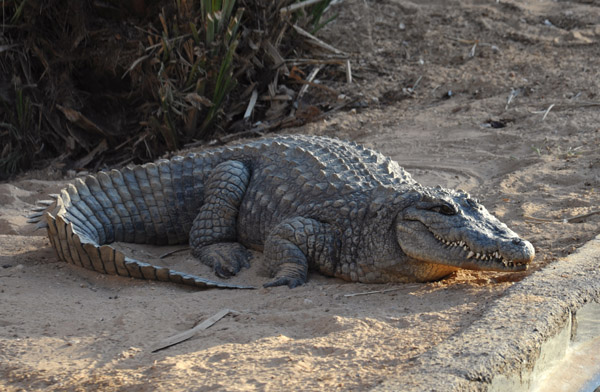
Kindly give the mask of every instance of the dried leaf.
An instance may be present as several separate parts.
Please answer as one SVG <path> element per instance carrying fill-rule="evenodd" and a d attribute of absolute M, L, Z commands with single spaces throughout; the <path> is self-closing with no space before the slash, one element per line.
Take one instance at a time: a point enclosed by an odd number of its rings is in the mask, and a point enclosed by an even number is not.
<path fill-rule="evenodd" d="M 190 103 L 195 106 L 197 106 L 193 104 L 196 103 L 202 105 L 206 107 L 211 107 L 215 105 L 207 98 L 196 93 L 188 93 L 185 97 L 186 100 Z"/>
<path fill-rule="evenodd" d="M 76 110 L 62 106 L 58 104 L 56 106 L 65 116 L 69 121 L 81 128 L 87 131 L 93 132 L 101 135 L 106 137 L 110 137 L 110 135 L 96 124 L 90 120 L 80 112 Z"/>
<path fill-rule="evenodd" d="M 195 335 L 199 331 L 207 329 L 228 314 L 234 311 L 227 309 L 223 309 L 214 315 L 196 326 L 188 330 L 182 332 L 178 334 L 167 338 L 152 346 L 150 350 L 151 352 L 155 352 L 182 342 L 189 339 Z"/>

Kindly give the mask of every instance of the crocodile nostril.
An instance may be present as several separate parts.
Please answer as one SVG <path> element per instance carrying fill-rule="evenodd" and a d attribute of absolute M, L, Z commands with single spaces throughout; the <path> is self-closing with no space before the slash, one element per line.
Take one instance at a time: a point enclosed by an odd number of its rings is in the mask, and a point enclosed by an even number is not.
<path fill-rule="evenodd" d="M 521 238 L 513 238 L 512 241 L 513 244 L 518 245 L 522 244 L 522 242 L 523 242 Z"/>

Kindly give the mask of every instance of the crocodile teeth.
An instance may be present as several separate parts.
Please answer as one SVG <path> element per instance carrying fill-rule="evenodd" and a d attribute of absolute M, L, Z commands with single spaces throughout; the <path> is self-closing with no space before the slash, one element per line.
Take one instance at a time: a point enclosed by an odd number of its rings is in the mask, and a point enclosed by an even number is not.
<path fill-rule="evenodd" d="M 500 255 L 499 251 L 496 251 L 488 253 L 476 253 L 469 248 L 467 244 L 463 240 L 454 242 L 447 240 L 436 234 L 433 234 L 434 238 L 435 238 L 443 244 L 445 248 L 449 249 L 455 247 L 461 247 L 466 253 L 466 259 L 470 259 L 474 257 L 479 260 L 486 261 L 491 261 L 504 263 L 503 264 L 508 267 L 513 267 L 514 263 L 506 259 Z"/>

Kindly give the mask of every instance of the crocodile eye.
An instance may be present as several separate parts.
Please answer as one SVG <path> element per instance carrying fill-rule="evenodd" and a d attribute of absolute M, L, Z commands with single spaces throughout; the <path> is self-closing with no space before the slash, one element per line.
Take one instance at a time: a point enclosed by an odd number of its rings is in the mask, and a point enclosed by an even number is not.
<path fill-rule="evenodd" d="M 447 204 L 440 204 L 442 205 L 437 205 L 430 208 L 429 210 L 435 212 L 440 213 L 444 215 L 455 215 L 457 211 L 451 205 Z"/>
<path fill-rule="evenodd" d="M 469 198 L 466 201 L 468 206 L 475 209 L 479 209 L 480 205 L 479 206 L 479 202 L 477 199 L 473 199 Z"/>

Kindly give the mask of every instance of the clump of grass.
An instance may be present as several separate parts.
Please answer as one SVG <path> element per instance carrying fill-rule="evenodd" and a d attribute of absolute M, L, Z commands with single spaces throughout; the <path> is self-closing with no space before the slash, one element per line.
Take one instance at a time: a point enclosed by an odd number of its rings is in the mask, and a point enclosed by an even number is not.
<path fill-rule="evenodd" d="M 331 2 L 332 1 L 320 1 L 308 7 L 302 7 L 294 13 L 294 18 L 300 22 L 300 24 L 311 27 L 309 30 L 311 34 L 315 34 L 322 28 L 336 19 L 338 15 L 336 14 L 333 15 L 324 20 L 323 19 L 325 12 L 328 8 Z"/>
<path fill-rule="evenodd" d="M 156 91 L 158 104 L 151 115 L 154 119 L 149 124 L 162 135 L 169 149 L 173 150 L 181 146 L 181 142 L 204 138 L 208 135 L 222 113 L 225 100 L 236 84 L 233 74 L 234 64 L 234 54 L 238 45 L 239 29 L 244 9 L 239 7 L 234 13 L 235 0 L 212 1 L 203 0 L 197 5 L 184 0 L 176 1 L 176 9 L 170 12 L 163 8 L 159 15 L 161 30 L 153 29 L 148 36 L 150 44 L 146 49 L 145 61 L 151 64 L 151 68 L 156 74 Z"/>
<path fill-rule="evenodd" d="M 3 109 L 6 114 L 0 123 L 0 139 L 2 147 L 0 151 L 0 179 L 9 177 L 14 174 L 22 167 L 28 167 L 28 162 L 30 158 L 27 153 L 28 147 L 35 142 L 34 133 L 30 132 L 33 126 L 33 113 L 31 100 L 26 94 L 22 86 L 14 85 L 12 91 L 5 92 L 2 102 Z M 12 98 L 12 102 L 8 101 Z"/>
<path fill-rule="evenodd" d="M 308 38 L 295 34 L 299 26 L 311 34 L 333 19 L 325 17 L 325 11 L 331 0 L 313 1 L 278 0 L 265 2 L 253 0 L 136 0 L 123 1 L 14 0 L 2 2 L 4 26 L 0 34 L 0 178 L 5 178 L 33 163 L 42 167 L 52 162 L 65 169 L 92 170 L 154 159 L 169 151 L 227 134 L 253 129 L 252 124 L 269 124 L 260 129 L 273 130 L 294 122 L 294 114 L 300 99 L 306 100 L 308 95 L 299 93 L 300 88 L 308 84 L 300 75 L 310 75 L 313 65 L 309 62 L 288 66 L 290 60 L 299 57 L 306 58 L 307 49 L 301 45 Z M 289 5 L 295 5 L 294 12 L 282 12 Z M 302 120 L 313 118 L 309 110 Z"/>

